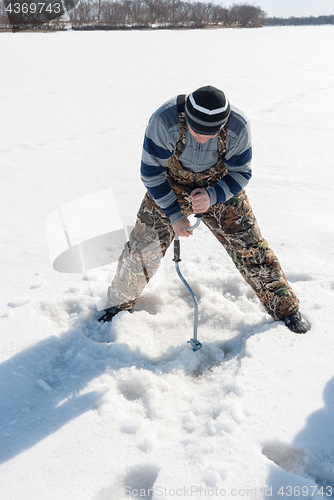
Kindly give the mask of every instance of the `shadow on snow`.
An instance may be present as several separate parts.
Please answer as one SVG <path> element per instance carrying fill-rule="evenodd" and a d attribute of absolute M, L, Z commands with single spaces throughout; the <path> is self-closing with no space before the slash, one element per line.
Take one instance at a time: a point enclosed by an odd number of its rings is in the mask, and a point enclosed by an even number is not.
<path fill-rule="evenodd" d="M 110 341 L 111 324 L 100 324 L 91 316 L 77 326 L 58 336 L 50 337 L 17 354 L 0 365 L 0 380 L 5 381 L 0 388 L 0 432 L 2 443 L 0 451 L 0 462 L 7 461 L 38 443 L 84 413 L 94 409 L 102 397 L 101 390 L 89 390 L 89 384 L 95 379 L 106 372 L 117 373 L 120 369 L 133 366 L 137 369 L 150 370 L 159 376 L 163 373 L 169 373 L 181 370 L 185 376 L 202 377 L 224 361 L 226 351 L 228 359 L 236 358 L 239 363 L 244 355 L 244 349 L 248 338 L 256 333 L 256 327 L 242 331 L 237 336 L 226 343 L 220 342 L 206 342 L 203 348 L 195 353 L 187 346 L 171 346 L 157 357 L 153 358 L 145 354 L 138 348 L 131 350 L 128 345 Z"/>

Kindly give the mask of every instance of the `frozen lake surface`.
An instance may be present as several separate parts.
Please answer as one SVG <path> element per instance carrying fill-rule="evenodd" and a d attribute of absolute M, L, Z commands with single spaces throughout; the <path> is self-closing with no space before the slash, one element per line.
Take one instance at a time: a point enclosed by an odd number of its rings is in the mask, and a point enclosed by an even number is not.
<path fill-rule="evenodd" d="M 332 321 L 334 293 L 333 246 L 334 26 L 232 30 L 32 33 L 2 34 L 0 98 L 3 118 L 0 125 L 1 189 L 1 292 L 0 497 L 6 500 L 121 500 L 127 498 L 249 498 L 331 498 L 334 484 L 334 342 Z M 253 178 L 246 189 L 263 234 L 278 256 L 301 303 L 301 310 L 313 325 L 307 335 L 294 335 L 281 323 L 273 322 L 213 236 L 202 226 L 182 244 L 182 270 L 199 299 L 199 336 L 204 348 L 194 354 L 186 344 L 192 333 L 193 310 L 191 301 L 176 274 L 170 248 L 159 271 L 136 306 L 134 314 L 120 313 L 111 324 L 99 324 L 95 293 L 101 304 L 115 268 L 114 263 L 80 275 L 55 272 L 48 250 L 45 225 L 50 215 L 64 206 L 106 190 L 112 190 L 123 226 L 132 225 L 145 190 L 138 175 L 145 126 L 152 112 L 173 95 L 190 92 L 207 83 L 223 89 L 231 101 L 251 119 L 253 139 Z M 92 216 L 98 225 L 108 218 L 110 210 L 102 207 Z"/>

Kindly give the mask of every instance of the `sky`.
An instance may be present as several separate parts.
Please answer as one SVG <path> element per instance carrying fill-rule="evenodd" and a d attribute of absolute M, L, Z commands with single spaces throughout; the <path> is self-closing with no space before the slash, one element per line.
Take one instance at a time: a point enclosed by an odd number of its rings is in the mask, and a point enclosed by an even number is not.
<path fill-rule="evenodd" d="M 307 16 L 334 15 L 334 0 L 258 0 L 215 0 L 219 3 L 226 7 L 230 7 L 233 4 L 247 3 L 259 6 L 267 13 L 269 17 L 288 17 L 293 16 L 298 17 Z"/>

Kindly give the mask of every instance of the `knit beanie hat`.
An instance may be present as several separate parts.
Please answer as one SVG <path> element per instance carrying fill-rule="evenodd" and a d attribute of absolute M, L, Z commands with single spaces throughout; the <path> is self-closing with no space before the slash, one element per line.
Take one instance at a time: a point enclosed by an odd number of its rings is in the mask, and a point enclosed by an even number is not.
<path fill-rule="evenodd" d="M 223 91 L 220 90 L 212 86 L 206 86 L 198 89 L 187 96 L 185 104 L 185 113 L 186 121 L 195 132 L 202 135 L 215 135 L 220 131 L 227 122 L 230 112 L 230 104 Z"/>

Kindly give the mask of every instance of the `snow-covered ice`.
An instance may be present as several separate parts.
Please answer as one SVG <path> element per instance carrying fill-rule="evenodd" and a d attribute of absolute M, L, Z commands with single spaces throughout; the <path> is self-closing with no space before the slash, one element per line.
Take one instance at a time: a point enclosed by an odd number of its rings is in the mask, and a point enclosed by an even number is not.
<path fill-rule="evenodd" d="M 334 26 L 234 30 L 31 33 L 1 34 L 1 200 L 1 227 L 0 478 L 0 499 L 8 500 L 122 500 L 126 498 L 258 498 L 333 498 L 334 486 L 334 343 L 332 322 L 334 293 L 333 236 Z M 204 348 L 194 353 L 186 344 L 192 335 L 193 303 L 175 272 L 172 247 L 132 314 L 121 312 L 111 324 L 99 324 L 95 294 L 103 301 L 115 263 L 81 274 L 56 273 L 49 257 L 45 227 L 48 217 L 61 207 L 109 189 L 113 191 L 124 226 L 132 225 L 145 190 L 138 176 L 144 129 L 151 113 L 171 96 L 191 91 L 207 83 L 223 88 L 231 101 L 248 115 L 252 124 L 254 153 L 253 176 L 247 191 L 264 236 L 270 242 L 301 301 L 301 309 L 313 325 L 307 335 L 294 335 L 281 323 L 273 322 L 213 236 L 202 226 L 181 243 L 181 270 L 199 298 L 199 336 Z"/>

